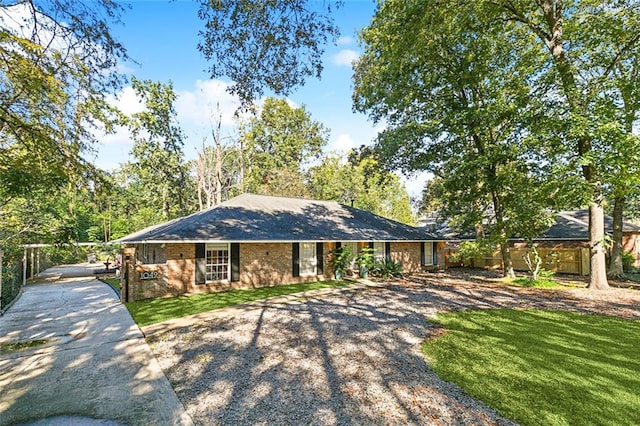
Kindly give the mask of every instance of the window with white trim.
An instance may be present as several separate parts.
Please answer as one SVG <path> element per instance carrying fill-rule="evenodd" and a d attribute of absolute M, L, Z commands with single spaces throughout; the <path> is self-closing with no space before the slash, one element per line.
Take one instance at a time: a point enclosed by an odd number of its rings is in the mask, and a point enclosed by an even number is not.
<path fill-rule="evenodd" d="M 433 243 L 431 242 L 423 242 L 424 246 L 425 258 L 425 265 L 428 266 L 433 265 Z"/>
<path fill-rule="evenodd" d="M 207 244 L 205 256 L 206 260 L 206 281 L 222 281 L 229 280 L 230 274 L 229 244 L 223 243 L 217 243 L 213 244 Z"/>
<path fill-rule="evenodd" d="M 316 275 L 317 262 L 316 249 L 316 243 L 299 243 L 299 276 L 309 276 Z"/>

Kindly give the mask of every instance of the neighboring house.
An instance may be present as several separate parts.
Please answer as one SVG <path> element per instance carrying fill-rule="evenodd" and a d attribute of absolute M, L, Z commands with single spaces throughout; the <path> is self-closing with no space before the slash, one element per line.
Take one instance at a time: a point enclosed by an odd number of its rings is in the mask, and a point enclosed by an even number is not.
<path fill-rule="evenodd" d="M 588 275 L 590 270 L 589 245 L 589 222 L 588 209 L 557 212 L 555 223 L 539 236 L 533 239 L 541 256 L 545 261 L 545 268 L 558 272 Z M 623 236 L 622 243 L 624 252 L 633 254 L 635 261 L 633 267 L 640 267 L 640 226 L 624 221 L 623 226 Z M 523 258 L 527 242 L 522 238 L 515 236 L 509 240 L 511 248 L 511 255 L 515 270 L 528 270 Z M 474 239 L 474 231 L 457 233 L 448 228 L 440 226 L 439 230 L 441 235 L 451 242 L 457 242 Z M 483 258 L 474 259 L 474 266 L 501 267 L 501 260 L 499 252 Z M 613 220 L 611 216 L 605 216 L 605 232 L 611 237 L 613 230 Z M 457 266 L 452 262 L 447 262 L 446 267 Z M 449 247 L 447 251 L 450 253 L 455 250 Z"/>
<path fill-rule="evenodd" d="M 122 300 L 129 301 L 191 293 L 215 292 L 236 288 L 251 288 L 330 279 L 333 275 L 330 260 L 331 251 L 338 245 L 351 245 L 354 256 L 362 247 L 373 247 L 376 257 L 402 262 L 404 272 L 415 272 L 430 266 L 444 266 L 444 241 L 437 234 L 389 220 L 371 213 L 334 202 L 243 194 L 210 209 L 144 229 L 116 241 L 123 244 Z"/>

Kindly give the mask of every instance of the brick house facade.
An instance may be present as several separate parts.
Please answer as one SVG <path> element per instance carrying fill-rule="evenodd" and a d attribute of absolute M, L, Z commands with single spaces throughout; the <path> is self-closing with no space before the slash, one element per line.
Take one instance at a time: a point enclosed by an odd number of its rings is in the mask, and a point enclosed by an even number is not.
<path fill-rule="evenodd" d="M 335 203 L 245 194 L 208 211 L 146 229 L 120 240 L 126 245 L 123 250 L 122 299 L 128 301 L 192 294 L 310 282 L 332 279 L 334 275 L 331 265 L 331 253 L 337 244 L 352 244 L 358 250 L 367 247 L 384 247 L 384 257 L 403 264 L 403 271 L 408 273 L 434 267 L 444 267 L 444 243 L 418 229 Z M 307 212 L 319 214 L 320 220 Z M 190 241 L 175 241 L 181 238 Z"/>

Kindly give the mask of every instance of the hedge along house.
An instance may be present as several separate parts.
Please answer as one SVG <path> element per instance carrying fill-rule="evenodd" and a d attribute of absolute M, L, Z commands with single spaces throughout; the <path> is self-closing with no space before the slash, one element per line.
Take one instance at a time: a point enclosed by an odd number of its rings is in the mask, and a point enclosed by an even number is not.
<path fill-rule="evenodd" d="M 354 255 L 364 247 L 372 247 L 376 256 L 400 262 L 405 272 L 415 272 L 431 267 L 444 267 L 444 241 L 435 234 L 381 217 L 368 212 L 334 202 L 243 194 L 210 209 L 145 229 L 117 240 L 124 245 L 123 252 L 122 294 L 123 302 L 191 293 L 207 293 L 239 288 L 252 288 L 330 279 L 334 275 L 330 263 L 331 252 L 337 245 L 351 245 Z"/>

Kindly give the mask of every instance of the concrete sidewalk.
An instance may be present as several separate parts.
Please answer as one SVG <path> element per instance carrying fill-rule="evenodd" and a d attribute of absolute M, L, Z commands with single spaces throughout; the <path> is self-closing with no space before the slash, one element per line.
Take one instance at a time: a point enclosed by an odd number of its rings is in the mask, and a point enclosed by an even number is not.
<path fill-rule="evenodd" d="M 4 350 L 8 344 L 43 339 L 46 343 L 27 349 L 0 352 L 0 426 L 22 423 L 44 425 L 78 424 L 131 425 L 165 424 L 188 425 L 192 423 L 139 330 L 110 287 L 94 278 L 78 277 L 78 268 L 71 266 L 69 271 L 59 268 L 44 277 L 48 280 L 71 275 L 75 278 L 60 278 L 54 282 L 44 282 L 27 285 L 20 299 L 0 320 L 0 344 Z"/>

